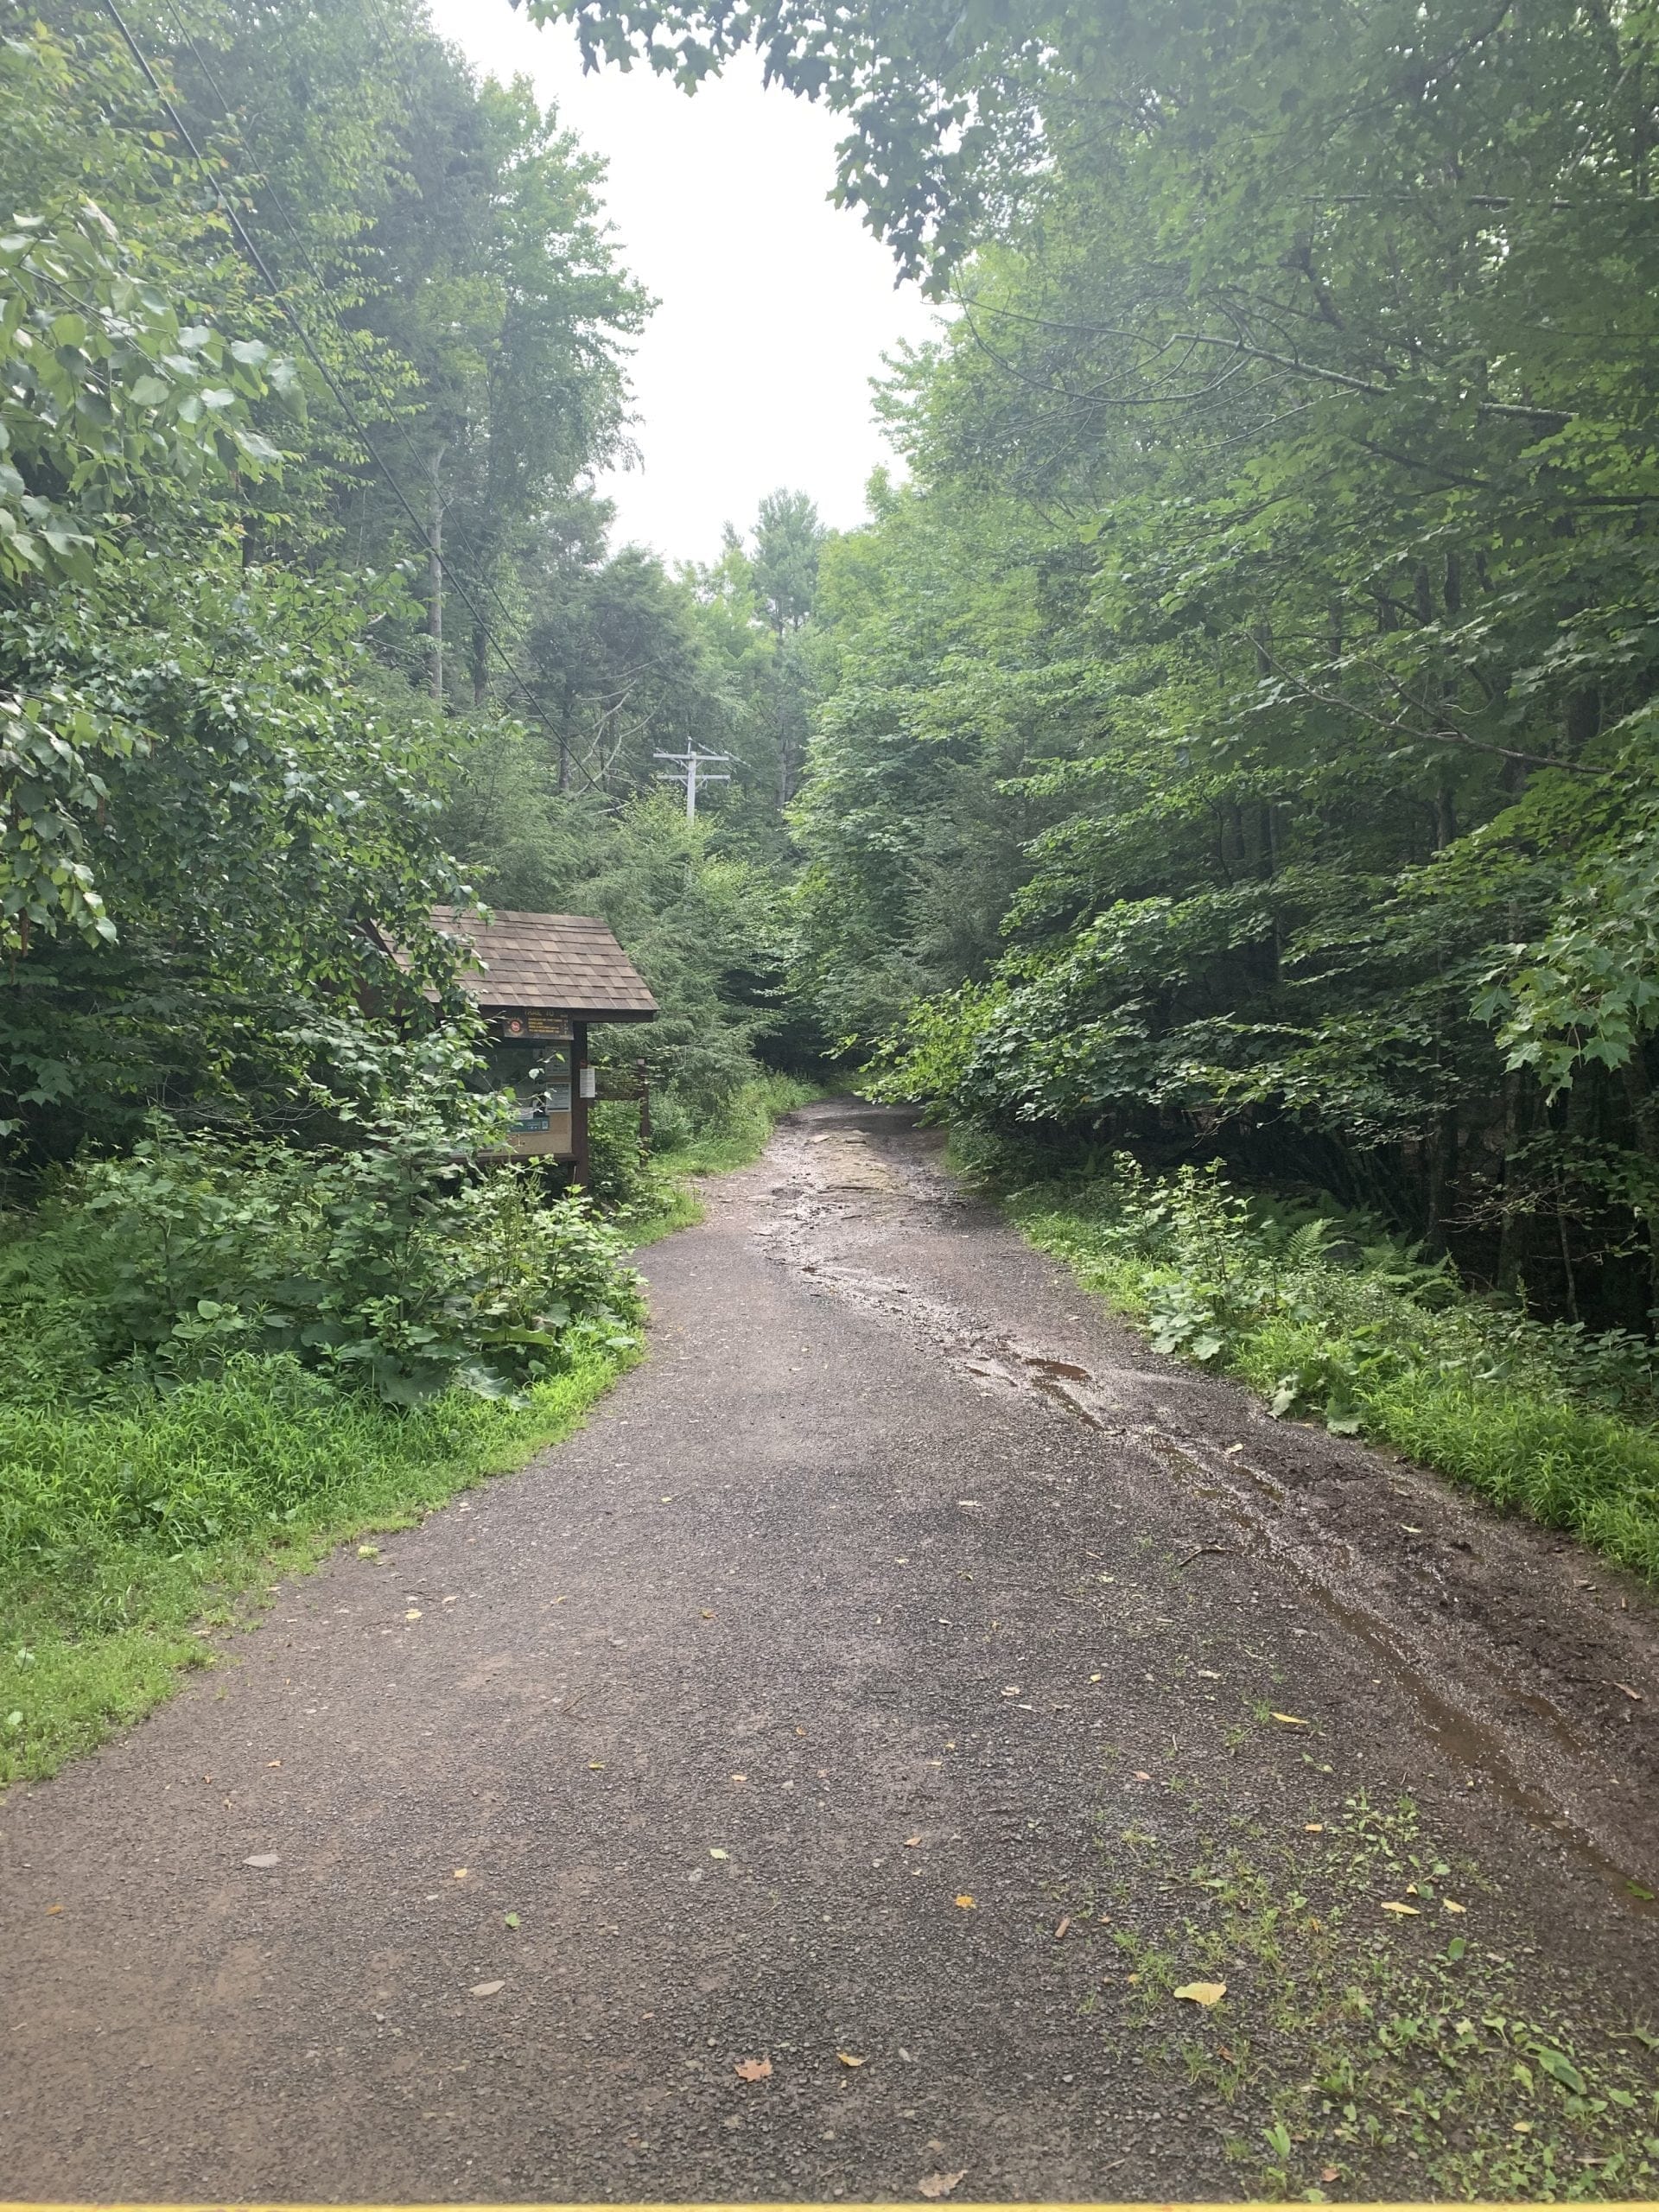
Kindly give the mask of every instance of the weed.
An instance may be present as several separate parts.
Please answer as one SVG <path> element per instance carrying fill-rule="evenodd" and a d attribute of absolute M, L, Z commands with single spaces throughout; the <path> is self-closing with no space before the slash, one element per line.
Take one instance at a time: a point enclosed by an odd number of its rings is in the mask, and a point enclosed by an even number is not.
<path fill-rule="evenodd" d="M 1316 1420 L 1335 1433 L 1372 1437 L 1548 1526 L 1571 1530 L 1634 1572 L 1659 1581 L 1659 1390 L 1650 1345 L 1632 1337 L 1537 1323 L 1514 1306 L 1465 1294 L 1445 1266 L 1427 1267 L 1376 1231 L 1337 1236 L 1323 1217 L 1295 1226 L 1234 1190 L 1215 1167 L 1156 1179 L 1121 1155 L 1109 1174 L 1004 1189 L 1008 1209 L 1028 1241 L 1067 1262 L 1082 1284 L 1146 1329 L 1155 1348 L 1235 1375 L 1261 1392 L 1275 1416 Z M 997 1154 L 961 1162 L 995 1176 Z"/>
<path fill-rule="evenodd" d="M 480 1478 L 513 1465 L 569 1432 L 634 1353 L 606 1338 L 574 1338 L 563 1369 L 512 1404 L 454 1391 L 403 1414 L 306 1371 L 290 1357 L 233 1357 L 219 1376 L 90 1405 L 28 1409 L 0 1403 L 0 1783 L 42 1777 L 168 1695 L 184 1671 L 213 1662 L 204 1628 L 229 1622 L 251 1592 L 315 1563 L 340 1541 L 363 1531 L 406 1526 Z"/>
<path fill-rule="evenodd" d="M 1378 1809 L 1359 1796 L 1319 1841 L 1223 1851 L 1190 1871 L 1192 1906 L 1154 1932 L 1113 1931 L 1136 1977 L 1128 2000 L 1154 2064 L 1177 2069 L 1191 2085 L 1209 2090 L 1234 2116 L 1229 2153 L 1257 2193 L 1274 2196 L 1476 2197 L 1529 2200 L 1649 2196 L 1659 2177 L 1659 2041 L 1640 2023 L 1622 2034 L 1592 2025 L 1586 1995 L 1536 1974 L 1524 1993 L 1511 1961 L 1446 1931 L 1448 1878 L 1466 1899 L 1482 1889 L 1472 1868 L 1453 1869 L 1427 1844 L 1411 1802 Z M 1192 1979 L 1224 1981 L 1227 1996 L 1176 2039 L 1166 2035 L 1175 1985 Z M 1381 1901 L 1408 1891 L 1417 1911 L 1380 1926 Z"/>

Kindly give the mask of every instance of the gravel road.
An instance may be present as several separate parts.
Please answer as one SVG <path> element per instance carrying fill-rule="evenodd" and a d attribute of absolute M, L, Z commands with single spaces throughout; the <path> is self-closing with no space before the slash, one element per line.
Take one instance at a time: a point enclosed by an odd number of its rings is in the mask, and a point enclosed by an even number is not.
<path fill-rule="evenodd" d="M 1277 2087 L 1298 2089 L 1332 2021 L 1292 2001 L 1314 1955 L 1242 1935 L 1219 1968 L 1231 1993 L 1214 2012 L 1170 1994 L 1224 1886 L 1204 1863 L 1307 1916 L 1320 1944 L 1340 1923 L 1379 1990 L 1462 1932 L 1515 2016 L 1630 2018 L 1659 1985 L 1659 1616 L 1649 1596 L 1557 1538 L 1497 1518 L 1380 1453 L 1268 1418 L 1242 1392 L 1157 1358 L 945 1175 L 934 1138 L 849 1100 L 792 1116 L 760 1164 L 713 1187 L 707 1223 L 647 1251 L 652 1349 L 574 1440 L 400 1535 L 278 1591 L 265 1618 L 153 1719 L 48 1784 L 0 1802 L 0 2195 L 49 2199 L 441 2200 L 1230 2197 L 1262 2187 L 1260 2122 Z M 1333 2196 L 1413 2184 L 1410 2153 L 1355 2152 L 1328 2169 Z"/>

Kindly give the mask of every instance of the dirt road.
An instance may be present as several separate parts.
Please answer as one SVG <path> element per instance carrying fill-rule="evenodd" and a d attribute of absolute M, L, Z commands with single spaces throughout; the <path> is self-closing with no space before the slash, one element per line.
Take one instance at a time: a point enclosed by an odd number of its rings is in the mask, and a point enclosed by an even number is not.
<path fill-rule="evenodd" d="M 1323 2187 L 1332 2196 L 1541 2185 L 1637 2196 L 1654 2056 L 1634 2031 L 1659 1986 L 1659 1624 L 1651 1599 L 1556 1539 L 1497 1519 L 1363 1448 L 1272 1421 L 1240 1392 L 1155 1358 L 944 1174 L 934 1140 L 849 1102 L 797 1116 L 758 1166 L 715 1188 L 708 1223 L 648 1252 L 654 1348 L 575 1441 L 403 1535 L 279 1592 L 267 1620 L 154 1720 L 49 1784 L 0 1803 L 0 2196 L 197 2199 L 1172 2197 Z"/>

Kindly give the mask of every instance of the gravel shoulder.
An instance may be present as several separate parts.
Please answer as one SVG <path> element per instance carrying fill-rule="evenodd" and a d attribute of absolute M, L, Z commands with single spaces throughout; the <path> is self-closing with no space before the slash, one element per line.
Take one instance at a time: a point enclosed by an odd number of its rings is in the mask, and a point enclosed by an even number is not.
<path fill-rule="evenodd" d="M 1320 2185 L 1331 2196 L 1528 2192 L 1547 2139 L 1578 2193 L 1638 2195 L 1659 1963 L 1659 1612 L 1641 1587 L 1371 1450 L 1269 1419 L 1243 1391 L 1158 1359 L 942 1171 L 936 1141 L 880 1110 L 833 1101 L 791 1117 L 758 1165 L 715 1186 L 706 1222 L 649 1251 L 652 1350 L 573 1441 L 380 1546 L 279 1591 L 270 1615 L 157 1717 L 49 1783 L 0 1801 L 0 2168 L 15 2198 L 207 2201 L 638 2200 L 1224 2198 Z M 1411 2056 L 1389 2056 L 1386 2018 L 1440 2019 L 1438 1992 L 1460 2118 L 1415 2115 Z M 1343 2066 L 1397 2068 L 1368 2136 L 1363 2090 L 1319 2086 Z M 1538 2072 L 1541 2047 L 1585 2069 L 1584 2095 Z M 1229 1988 L 1212 2008 L 1173 1991 L 1210 1976 Z"/>

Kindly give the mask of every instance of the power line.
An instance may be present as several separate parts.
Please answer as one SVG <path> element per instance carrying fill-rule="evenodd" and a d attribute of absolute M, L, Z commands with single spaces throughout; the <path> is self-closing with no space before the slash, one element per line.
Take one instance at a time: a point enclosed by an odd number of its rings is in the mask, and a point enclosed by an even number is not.
<path fill-rule="evenodd" d="M 217 181 L 178 110 L 119 11 L 115 0 L 102 0 L 102 4 L 161 106 L 201 171 L 240 248 L 264 282 L 275 304 L 294 329 L 304 350 L 441 574 L 442 555 L 389 466 L 376 448 L 353 402 L 323 359 L 302 320 L 284 296 L 240 216 Z M 551 721 L 530 686 L 504 650 L 501 657 L 511 677 L 535 715 L 550 733 Z M 452 588 L 479 624 L 489 629 L 482 608 L 457 580 Z M 512 620 L 493 586 L 483 587 L 508 621 Z"/>

